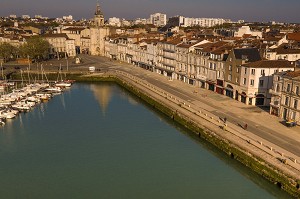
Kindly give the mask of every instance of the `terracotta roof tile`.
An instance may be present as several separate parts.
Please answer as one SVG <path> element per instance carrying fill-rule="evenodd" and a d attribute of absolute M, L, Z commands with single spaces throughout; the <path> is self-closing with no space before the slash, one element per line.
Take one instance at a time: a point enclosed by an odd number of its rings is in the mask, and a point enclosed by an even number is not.
<path fill-rule="evenodd" d="M 254 68 L 293 68 L 294 66 L 290 61 L 284 60 L 260 60 L 262 61 L 258 61 L 245 64 L 243 66 Z"/>
<path fill-rule="evenodd" d="M 300 32 L 296 32 L 298 33 L 289 33 L 288 35 L 288 39 L 291 40 L 300 41 Z"/>

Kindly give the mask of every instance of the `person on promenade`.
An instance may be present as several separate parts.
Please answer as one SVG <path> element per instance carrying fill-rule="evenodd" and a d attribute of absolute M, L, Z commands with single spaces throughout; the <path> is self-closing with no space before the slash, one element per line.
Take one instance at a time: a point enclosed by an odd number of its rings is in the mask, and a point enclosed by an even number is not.
<path fill-rule="evenodd" d="M 227 118 L 225 116 L 224 118 L 224 123 L 226 123 L 227 122 Z"/>
<path fill-rule="evenodd" d="M 245 124 L 244 129 L 247 130 L 247 126 L 249 125 Z"/>

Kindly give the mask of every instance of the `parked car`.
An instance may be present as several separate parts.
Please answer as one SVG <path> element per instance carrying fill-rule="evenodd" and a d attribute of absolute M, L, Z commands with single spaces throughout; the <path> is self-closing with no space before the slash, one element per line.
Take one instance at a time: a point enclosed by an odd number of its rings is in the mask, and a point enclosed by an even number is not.
<path fill-rule="evenodd" d="M 95 67 L 94 66 L 90 66 L 89 68 L 89 72 L 95 72 Z"/>

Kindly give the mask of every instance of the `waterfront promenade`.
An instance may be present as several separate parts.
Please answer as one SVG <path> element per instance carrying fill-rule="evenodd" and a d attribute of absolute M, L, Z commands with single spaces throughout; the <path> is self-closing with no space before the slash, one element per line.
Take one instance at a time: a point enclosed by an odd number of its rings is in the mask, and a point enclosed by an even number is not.
<path fill-rule="evenodd" d="M 145 86 L 151 89 L 150 85 L 163 94 L 162 98 L 168 99 L 169 103 L 173 101 L 174 109 L 185 109 L 188 116 L 193 117 L 197 111 L 197 120 L 208 128 L 224 134 L 220 126 L 224 125 L 224 118 L 227 117 L 227 131 L 236 135 L 235 142 L 239 142 L 238 138 L 244 140 L 240 144 L 244 147 L 248 145 L 251 148 L 255 147 L 263 150 L 263 152 L 258 150 L 257 155 L 261 156 L 265 153 L 274 157 L 271 161 L 279 167 L 284 168 L 289 172 L 289 168 L 285 165 L 289 165 L 295 169 L 298 170 L 296 176 L 299 174 L 300 168 L 300 126 L 289 128 L 283 125 L 280 119 L 257 107 L 249 106 L 229 98 L 207 90 L 203 89 L 175 80 L 170 81 L 167 77 L 157 74 L 129 64 L 106 60 L 105 58 L 89 57 L 90 61 L 95 61 L 95 65 L 98 59 L 103 59 L 98 64 L 102 71 L 111 71 L 113 70 L 122 71 L 139 81 L 142 90 Z M 177 105 L 181 102 L 184 106 L 180 107 Z M 242 128 L 247 124 L 247 129 Z M 286 161 L 284 164 L 282 160 Z"/>
<path fill-rule="evenodd" d="M 299 179 L 300 173 L 300 126 L 289 128 L 283 125 L 280 119 L 257 107 L 249 106 L 222 95 L 175 80 L 170 81 L 167 77 L 154 73 L 132 65 L 115 61 L 110 61 L 109 59 L 101 57 L 85 56 L 83 58 L 85 65 L 72 65 L 67 69 L 71 72 L 80 72 L 84 74 L 88 72 L 88 66 L 94 66 L 101 71 L 92 75 L 101 75 L 110 72 L 115 72 L 125 78 L 140 89 L 160 100 L 164 103 L 200 124 L 205 128 L 217 133 L 217 134 L 244 149 L 267 161 L 278 168 L 282 169 L 286 173 Z M 44 68 L 48 71 L 57 70 L 57 67 L 46 67 Z M 225 116 L 227 119 L 226 131 L 223 130 Z M 247 129 L 242 128 L 247 124 Z"/>
<path fill-rule="evenodd" d="M 129 64 L 116 61 L 111 61 L 107 58 L 94 56 L 82 56 L 83 64 L 76 65 L 69 60 L 68 72 L 65 59 L 50 61 L 52 62 L 44 62 L 43 67 L 45 71 L 57 72 L 58 66 L 61 65 L 63 69 L 62 72 L 88 73 L 88 66 L 95 66 L 101 73 L 113 70 L 123 71 L 142 79 L 150 83 L 183 100 L 192 105 L 207 111 L 221 119 L 227 118 L 227 123 L 237 129 L 242 131 L 245 124 L 249 125 L 246 132 L 250 132 L 279 146 L 300 156 L 300 126 L 289 128 L 282 124 L 282 120 L 274 116 L 269 114 L 268 110 L 263 110 L 257 107 L 247 105 L 222 95 L 204 89 L 198 88 L 192 85 L 176 80 L 171 81 L 166 77 Z M 36 65 L 32 64 L 31 69 L 32 70 L 36 69 Z M 23 71 L 27 70 L 28 66 L 24 66 Z M 14 66 L 8 66 L 7 68 L 12 67 Z"/>

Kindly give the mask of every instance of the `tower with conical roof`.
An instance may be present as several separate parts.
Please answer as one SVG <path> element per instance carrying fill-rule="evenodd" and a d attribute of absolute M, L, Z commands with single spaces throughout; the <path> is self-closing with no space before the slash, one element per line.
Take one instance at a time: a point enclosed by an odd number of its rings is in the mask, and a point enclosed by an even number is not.
<path fill-rule="evenodd" d="M 101 10 L 100 5 L 98 0 L 97 4 L 96 9 L 94 16 L 94 24 L 96 27 L 100 27 L 104 26 L 104 16 Z"/>

